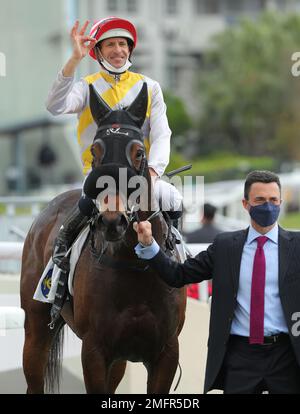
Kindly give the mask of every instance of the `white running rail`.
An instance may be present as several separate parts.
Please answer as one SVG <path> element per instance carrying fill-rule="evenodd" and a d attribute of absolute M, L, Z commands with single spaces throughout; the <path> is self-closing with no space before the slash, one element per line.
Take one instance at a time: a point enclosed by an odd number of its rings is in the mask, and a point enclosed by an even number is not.
<path fill-rule="evenodd" d="M 0 242 L 0 260 L 21 260 L 22 258 L 23 242 Z M 209 297 L 208 292 L 208 285 L 207 281 L 203 281 L 203 282 L 199 284 L 199 297 L 202 302 L 208 302 Z M 201 251 L 205 250 L 208 246 L 208 244 L 187 244 L 188 248 L 192 254 L 194 256 Z"/>

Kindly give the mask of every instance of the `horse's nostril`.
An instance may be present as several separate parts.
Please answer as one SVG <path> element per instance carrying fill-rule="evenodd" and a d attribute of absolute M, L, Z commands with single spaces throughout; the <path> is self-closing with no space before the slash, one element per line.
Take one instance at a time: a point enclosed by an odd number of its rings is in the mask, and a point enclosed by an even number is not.
<path fill-rule="evenodd" d="M 108 226 L 109 225 L 109 221 L 108 218 L 103 215 L 102 215 L 98 218 L 100 219 L 100 223 L 104 225 L 104 226 Z"/>
<path fill-rule="evenodd" d="M 107 227 L 114 227 L 119 225 L 121 221 L 122 217 L 122 215 L 121 214 L 115 215 L 106 215 L 102 214 L 104 215 L 100 215 L 99 220 L 99 224 L 102 224 Z"/>
<path fill-rule="evenodd" d="M 111 214 L 106 212 L 100 215 L 98 219 L 99 230 L 102 231 L 105 239 L 112 242 L 120 241 L 124 235 L 128 227 L 128 223 L 125 216 L 119 213 L 117 214 Z"/>
<path fill-rule="evenodd" d="M 99 215 L 98 219 L 97 220 L 98 225 L 102 226 L 103 225 L 104 225 L 103 219 L 103 215 Z"/>
<path fill-rule="evenodd" d="M 116 226 L 120 224 L 122 216 L 123 215 L 118 215 L 115 220 L 114 222 Z"/>

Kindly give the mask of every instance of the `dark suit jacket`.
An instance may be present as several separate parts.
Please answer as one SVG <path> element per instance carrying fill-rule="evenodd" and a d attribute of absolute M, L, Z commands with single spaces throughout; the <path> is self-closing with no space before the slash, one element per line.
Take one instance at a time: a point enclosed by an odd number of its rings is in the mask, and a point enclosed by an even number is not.
<path fill-rule="evenodd" d="M 227 348 L 233 318 L 236 305 L 239 282 L 240 265 L 244 245 L 248 233 L 248 229 L 240 231 L 220 233 L 206 251 L 201 252 L 194 258 L 187 259 L 182 265 L 170 260 L 161 249 L 156 256 L 149 261 L 151 265 L 165 282 L 171 286 L 179 288 L 187 284 L 199 282 L 209 279 L 213 279 L 213 286 L 207 360 L 204 390 L 205 393 L 214 388 L 223 389 L 222 365 Z M 296 321 L 291 318 L 293 314 L 300 311 L 300 232 L 289 232 L 279 228 L 279 294 L 291 341 L 297 360 L 300 366 L 300 334 L 294 337 L 291 330 Z"/>

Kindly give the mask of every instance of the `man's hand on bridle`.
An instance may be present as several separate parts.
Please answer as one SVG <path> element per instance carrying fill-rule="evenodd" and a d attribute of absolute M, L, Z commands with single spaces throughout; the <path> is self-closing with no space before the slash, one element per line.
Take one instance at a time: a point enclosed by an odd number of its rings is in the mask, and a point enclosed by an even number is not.
<path fill-rule="evenodd" d="M 142 221 L 138 223 L 136 221 L 133 225 L 134 230 L 137 232 L 138 240 L 142 245 L 146 247 L 151 245 L 153 241 L 152 232 L 152 227 L 150 222 L 148 221 Z"/>

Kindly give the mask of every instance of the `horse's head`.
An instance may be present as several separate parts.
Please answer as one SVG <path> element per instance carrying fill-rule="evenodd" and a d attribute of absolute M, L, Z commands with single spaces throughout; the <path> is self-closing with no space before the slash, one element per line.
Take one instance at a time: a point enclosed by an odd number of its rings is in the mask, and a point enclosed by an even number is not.
<path fill-rule="evenodd" d="M 107 241 L 116 241 L 122 238 L 128 227 L 128 217 L 127 212 L 132 206 L 128 205 L 128 199 L 134 189 L 128 186 L 130 179 L 137 177 L 145 177 L 148 173 L 145 150 L 141 128 L 145 119 L 148 102 L 147 84 L 144 83 L 142 89 L 133 103 L 126 109 L 113 111 L 103 100 L 90 84 L 90 106 L 92 115 L 98 127 L 91 149 L 93 158 L 92 165 L 92 171 L 85 181 L 84 190 L 87 196 L 97 200 L 100 212 L 98 223 Z"/>

